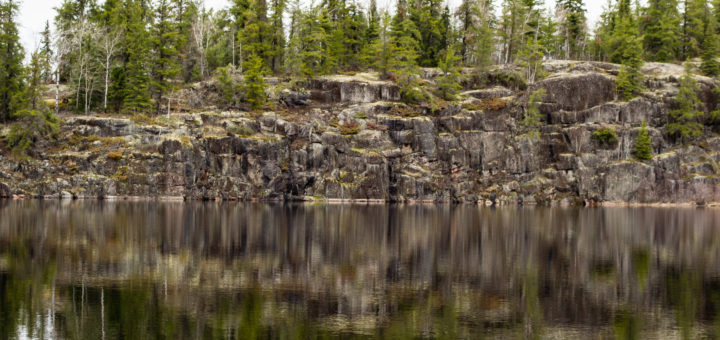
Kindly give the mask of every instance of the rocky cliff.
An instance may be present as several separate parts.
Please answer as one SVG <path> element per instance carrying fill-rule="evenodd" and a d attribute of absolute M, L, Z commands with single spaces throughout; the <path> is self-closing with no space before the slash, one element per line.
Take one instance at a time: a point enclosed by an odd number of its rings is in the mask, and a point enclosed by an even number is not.
<path fill-rule="evenodd" d="M 6 152 L 0 156 L 0 196 L 67 197 L 168 196 L 196 199 L 337 199 L 403 201 L 447 201 L 476 202 L 496 196 L 500 201 L 533 203 L 628 202 L 720 202 L 720 138 L 707 131 L 705 140 L 687 145 L 676 144 L 665 132 L 668 114 L 674 105 L 682 66 L 649 63 L 644 68 L 647 92 L 628 102 L 617 101 L 614 82 L 618 65 L 590 62 L 546 62 L 546 78 L 530 86 L 515 83 L 502 76 L 486 76 L 484 87 L 468 80 L 460 103 L 442 103 L 432 108 L 412 107 L 398 103 L 398 88 L 393 84 L 364 76 L 320 78 L 309 82 L 307 92 L 276 91 L 271 97 L 283 108 L 270 112 L 186 112 L 148 119 L 89 116 L 64 117 L 58 141 L 40 143 L 31 153 L 32 159 L 16 160 Z M 538 133 L 529 133 L 520 123 L 527 105 L 529 93 L 542 87 L 548 92 L 540 107 L 545 119 Z M 648 124 L 655 158 L 645 162 L 632 160 L 632 148 L 642 121 Z M 714 80 L 698 76 L 699 96 L 709 111 L 715 108 Z M 593 137 L 594 130 L 613 127 L 619 136 L 614 143 L 602 143 Z M 192 89 L 184 94 L 198 105 L 208 105 L 199 92 Z M 433 72 L 429 69 L 426 81 L 432 82 Z"/>

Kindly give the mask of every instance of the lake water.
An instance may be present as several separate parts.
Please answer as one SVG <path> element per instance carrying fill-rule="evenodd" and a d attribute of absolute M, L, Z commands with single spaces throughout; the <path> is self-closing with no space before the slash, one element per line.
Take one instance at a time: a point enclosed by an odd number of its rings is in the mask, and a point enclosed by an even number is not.
<path fill-rule="evenodd" d="M 160 339 L 457 338 L 597 338 L 644 339 L 717 337 L 720 333 L 720 210 L 696 208 L 603 208 L 481 207 L 465 205 L 351 205 L 66 201 L 0 201 L 0 338 L 135 339 Z"/>

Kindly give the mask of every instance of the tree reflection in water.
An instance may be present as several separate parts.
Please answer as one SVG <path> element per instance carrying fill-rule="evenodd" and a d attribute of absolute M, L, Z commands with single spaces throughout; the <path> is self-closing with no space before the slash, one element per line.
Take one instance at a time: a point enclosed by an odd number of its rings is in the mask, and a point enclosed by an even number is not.
<path fill-rule="evenodd" d="M 710 209 L 670 208 L 539 208 L 408 205 L 351 205 L 44 201 L 1 201 L 0 206 L 0 333 L 3 337 L 90 339 L 202 339 L 265 338 L 298 339 L 335 337 L 350 338 L 544 338 L 591 337 L 631 339 L 717 337 L 720 333 L 720 211 Z"/>

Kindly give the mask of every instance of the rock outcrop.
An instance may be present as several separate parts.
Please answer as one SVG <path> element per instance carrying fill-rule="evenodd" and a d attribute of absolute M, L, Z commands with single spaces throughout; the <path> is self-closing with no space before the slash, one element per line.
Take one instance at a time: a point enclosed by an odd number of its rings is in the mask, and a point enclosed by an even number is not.
<path fill-rule="evenodd" d="M 616 101 L 614 83 L 617 65 L 586 62 L 554 62 L 545 64 L 549 76 L 524 90 L 513 90 L 503 84 L 490 84 L 486 89 L 466 89 L 463 104 L 430 110 L 398 104 L 398 88 L 392 83 L 337 76 L 317 79 L 310 83 L 310 98 L 321 106 L 306 106 L 309 98 L 286 93 L 279 100 L 292 102 L 288 109 L 276 112 L 213 112 L 176 114 L 143 121 L 112 117 L 75 117 L 64 120 L 58 142 L 39 146 L 32 160 L 15 160 L 7 154 L 0 156 L 0 196 L 19 195 L 49 197 L 173 196 L 191 199 L 342 199 L 398 201 L 449 201 L 476 202 L 496 196 L 499 201 L 532 203 L 623 202 L 720 202 L 720 138 L 708 131 L 706 141 L 681 146 L 668 137 L 664 128 L 677 91 L 677 75 L 673 67 L 653 64 L 645 68 L 648 92 L 628 102 Z M 541 87 L 548 92 L 540 108 L 547 120 L 537 131 L 528 130 L 521 122 L 528 94 Z M 643 163 L 632 159 L 632 147 L 642 121 L 648 122 L 654 158 Z M 592 133 L 605 126 L 616 129 L 617 141 L 608 145 L 595 140 Z M 715 88 L 712 79 L 698 77 L 703 93 Z M 714 96 L 700 94 L 709 109 L 715 108 Z"/>

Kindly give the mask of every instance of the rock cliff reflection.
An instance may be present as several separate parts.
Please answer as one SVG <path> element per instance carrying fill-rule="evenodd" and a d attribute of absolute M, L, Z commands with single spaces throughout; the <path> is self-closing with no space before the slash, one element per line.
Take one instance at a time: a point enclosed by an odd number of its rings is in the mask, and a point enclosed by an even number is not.
<path fill-rule="evenodd" d="M 228 203 L 0 201 L 0 338 L 135 339 L 340 338 L 579 338 L 691 338 L 720 336 L 720 210 L 685 208 L 489 208 L 473 206 L 313 205 L 284 205 Z"/>

